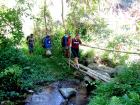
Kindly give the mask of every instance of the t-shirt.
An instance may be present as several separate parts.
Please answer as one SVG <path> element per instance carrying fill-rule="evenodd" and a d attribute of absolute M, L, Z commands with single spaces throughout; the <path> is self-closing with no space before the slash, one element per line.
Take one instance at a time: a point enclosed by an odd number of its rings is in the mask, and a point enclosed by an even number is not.
<path fill-rule="evenodd" d="M 80 41 L 82 40 L 76 40 L 78 39 L 74 38 L 72 40 L 72 48 L 76 48 L 79 49 L 79 44 L 83 43 Z"/>
<path fill-rule="evenodd" d="M 33 46 L 34 42 L 34 38 L 30 36 L 27 37 L 28 44 L 32 44 Z"/>

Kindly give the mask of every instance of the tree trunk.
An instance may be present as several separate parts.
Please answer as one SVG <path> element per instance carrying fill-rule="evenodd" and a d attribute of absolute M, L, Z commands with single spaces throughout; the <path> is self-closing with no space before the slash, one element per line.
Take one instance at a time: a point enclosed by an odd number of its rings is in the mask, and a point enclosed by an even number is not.
<path fill-rule="evenodd" d="M 45 28 L 46 32 L 47 30 L 47 26 L 46 13 L 46 0 L 44 0 L 44 16 Z"/>
<path fill-rule="evenodd" d="M 63 26 L 65 30 L 66 31 L 64 18 L 64 5 L 63 0 L 61 0 L 62 8 L 62 15 L 61 13 L 62 18 Z"/>

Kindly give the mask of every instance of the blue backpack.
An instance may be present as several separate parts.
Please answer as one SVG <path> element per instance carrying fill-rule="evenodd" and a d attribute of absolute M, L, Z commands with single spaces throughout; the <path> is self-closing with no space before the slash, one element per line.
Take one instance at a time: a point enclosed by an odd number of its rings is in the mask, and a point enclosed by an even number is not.
<path fill-rule="evenodd" d="M 44 48 L 51 48 L 52 47 L 51 43 L 51 39 L 50 36 L 46 36 L 43 40 L 44 46 Z"/>

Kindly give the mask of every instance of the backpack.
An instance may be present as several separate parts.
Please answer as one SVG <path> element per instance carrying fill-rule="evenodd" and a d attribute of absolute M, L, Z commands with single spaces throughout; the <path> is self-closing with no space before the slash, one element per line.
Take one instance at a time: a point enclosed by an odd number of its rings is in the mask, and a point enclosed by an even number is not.
<path fill-rule="evenodd" d="M 62 42 L 61 40 L 62 44 L 61 42 L 62 46 L 62 47 L 66 47 L 67 45 L 68 38 L 65 34 L 62 38 Z"/>
<path fill-rule="evenodd" d="M 51 40 L 50 36 L 47 36 L 43 38 L 43 48 L 51 48 Z"/>

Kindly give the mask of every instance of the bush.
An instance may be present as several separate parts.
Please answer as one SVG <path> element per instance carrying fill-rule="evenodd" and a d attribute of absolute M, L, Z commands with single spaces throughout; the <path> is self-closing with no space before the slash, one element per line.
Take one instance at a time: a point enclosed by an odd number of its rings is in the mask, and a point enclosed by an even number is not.
<path fill-rule="evenodd" d="M 88 51 L 84 54 L 82 56 L 84 57 L 93 59 L 95 55 L 95 54 L 94 50 L 90 50 Z"/>
<path fill-rule="evenodd" d="M 22 88 L 22 83 L 21 79 L 22 73 L 22 68 L 17 65 L 12 65 L 14 66 L 11 66 L 3 70 L 0 74 L 0 82 L 1 80 L 0 85 L 0 101 L 6 99 L 19 97 L 20 92 Z"/>
<path fill-rule="evenodd" d="M 18 50 L 20 49 L 16 49 L 13 47 L 6 47 L 8 48 L 1 49 L 0 52 L 0 68 L 1 70 L 6 68 L 15 64 L 23 66 L 27 63 L 28 59 L 22 52 L 23 51 Z"/>
<path fill-rule="evenodd" d="M 0 48 L 4 48 L 8 46 L 11 46 L 19 44 L 21 39 L 22 39 L 23 35 L 22 29 L 22 25 L 20 17 L 20 11 L 18 11 L 14 9 L 9 9 L 5 7 L 0 7 L 0 30 L 1 28 L 0 37 Z"/>
<path fill-rule="evenodd" d="M 6 99 L 9 98 L 13 98 L 19 96 L 20 92 L 21 94 L 23 89 L 24 90 L 28 87 L 30 82 L 26 83 L 24 83 L 24 81 L 23 77 L 26 73 L 26 77 L 28 77 L 27 73 L 28 75 L 30 71 L 31 70 L 24 70 L 23 72 L 23 68 L 25 68 L 30 65 L 32 64 L 30 63 L 28 57 L 24 55 L 20 49 L 17 49 L 13 47 L 6 47 L 8 48 L 4 48 L 0 50 L 0 80 L 1 81 L 0 84 L 0 100 L 2 100 L 6 98 Z"/>
<path fill-rule="evenodd" d="M 1 81 L 0 85 L 0 89 L 7 91 L 9 91 L 14 90 L 12 91 L 17 90 L 15 91 L 19 90 L 20 86 L 21 86 L 21 82 L 22 68 L 18 67 L 20 66 L 14 65 L 12 66 L 7 68 L 3 70 L 0 74 L 0 81 Z"/>
<path fill-rule="evenodd" d="M 134 64 L 129 67 L 127 67 L 119 72 L 118 76 L 112 81 L 108 83 L 104 83 L 97 86 L 97 89 L 95 93 L 96 95 L 91 98 L 89 105 L 139 105 L 140 103 L 140 72 L 140 64 Z M 94 104 L 97 103 L 99 104 Z"/>

